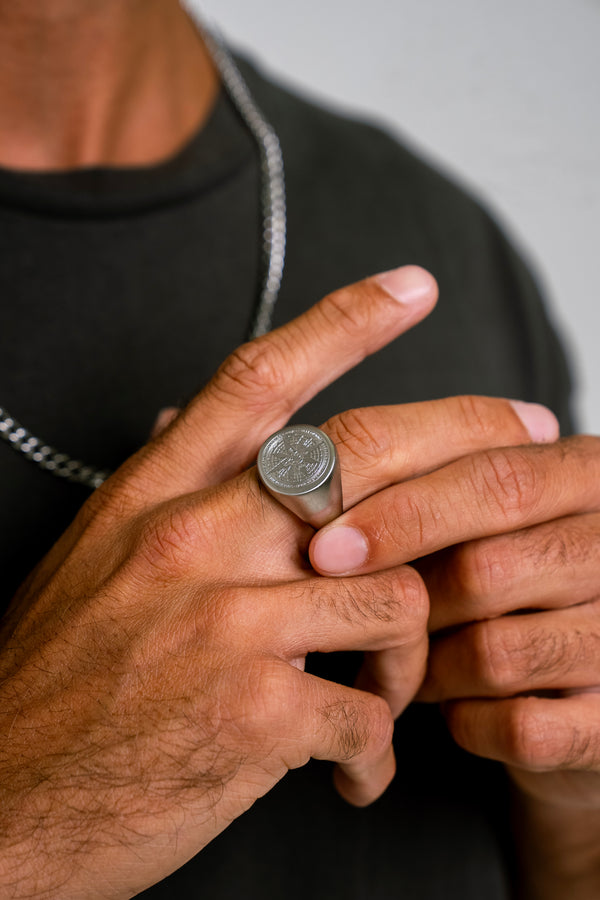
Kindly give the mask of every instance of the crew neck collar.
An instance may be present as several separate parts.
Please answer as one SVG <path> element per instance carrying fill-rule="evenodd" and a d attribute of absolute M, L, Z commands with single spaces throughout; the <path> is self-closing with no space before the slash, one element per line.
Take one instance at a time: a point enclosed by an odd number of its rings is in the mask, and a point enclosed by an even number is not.
<path fill-rule="evenodd" d="M 25 172 L 0 167 L 0 204 L 29 211 L 64 216 L 94 217 L 129 214 L 170 205 L 208 190 L 232 176 L 258 152 L 254 141 L 226 93 L 221 88 L 208 119 L 184 146 L 167 160 L 148 166 L 96 166 L 56 172 Z"/>

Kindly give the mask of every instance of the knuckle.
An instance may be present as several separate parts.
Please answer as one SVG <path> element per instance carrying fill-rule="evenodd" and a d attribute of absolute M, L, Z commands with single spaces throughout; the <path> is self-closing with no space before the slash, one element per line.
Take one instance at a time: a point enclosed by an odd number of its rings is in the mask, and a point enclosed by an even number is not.
<path fill-rule="evenodd" d="M 427 628 L 430 612 L 429 595 L 423 579 L 415 569 L 409 566 L 403 566 L 396 574 L 395 595 L 400 597 L 401 609 L 403 617 L 402 625 L 405 637 L 412 637 L 419 640 Z"/>
<path fill-rule="evenodd" d="M 321 708 L 321 714 L 334 733 L 340 761 L 348 761 L 361 754 L 367 753 L 375 757 L 381 755 L 391 742 L 393 734 L 393 721 L 390 709 L 386 701 L 373 694 L 363 694 L 358 700 L 341 700 Z"/>
<path fill-rule="evenodd" d="M 351 470 L 355 474 L 359 474 L 374 467 L 380 468 L 395 455 L 389 425 L 378 408 L 361 408 L 349 410 L 335 416 L 326 423 L 325 428 L 338 447 L 342 456 L 342 463 L 345 470 Z M 361 464 L 355 468 L 356 463 Z"/>
<path fill-rule="evenodd" d="M 206 618 L 217 631 L 219 641 L 232 646 L 247 644 L 249 635 L 264 634 L 265 617 L 255 591 L 247 586 L 235 585 L 220 586 L 215 590 L 219 598 L 209 600 L 208 604 L 204 601 L 196 605 L 200 618 L 198 634 L 202 636 L 202 628 L 206 629 L 205 620 Z"/>
<path fill-rule="evenodd" d="M 508 623 L 491 620 L 472 626 L 472 654 L 479 677 L 488 689 L 507 695 L 529 688 L 546 687 L 556 678 L 568 674 L 573 667 L 596 648 L 585 646 L 590 643 L 583 634 L 578 637 L 550 629 L 542 629 L 537 626 L 526 633 Z"/>
<path fill-rule="evenodd" d="M 536 703 L 529 698 L 523 698 L 513 702 L 506 722 L 504 731 L 507 755 L 515 764 L 527 769 L 535 769 L 543 767 L 543 761 L 550 757 L 550 748 L 555 749 L 555 738 L 549 730 L 546 717 L 532 708 Z"/>
<path fill-rule="evenodd" d="M 295 721 L 301 700 L 296 681 L 297 671 L 281 661 L 274 658 L 259 658 L 248 664 L 244 686 L 240 694 L 240 702 L 243 707 L 243 718 L 245 722 L 245 729 L 256 738 L 271 737 L 286 734 L 291 723 Z"/>
<path fill-rule="evenodd" d="M 497 449 L 479 454 L 470 461 L 471 469 L 471 483 L 491 512 L 495 514 L 499 513 L 507 523 L 517 522 L 529 516 L 536 508 L 543 488 L 542 475 L 535 463 L 535 457 L 517 449 L 508 450 Z"/>
<path fill-rule="evenodd" d="M 563 633 L 555 629 L 543 629 L 537 628 L 528 635 L 521 654 L 521 664 L 524 676 L 529 678 L 538 676 L 544 679 L 546 684 L 562 679 L 576 670 L 584 669 L 593 670 L 597 667 L 598 652 L 600 648 L 600 635 L 592 630 L 575 628 Z"/>
<path fill-rule="evenodd" d="M 474 603 L 482 600 L 486 601 L 485 613 L 488 617 L 490 613 L 489 599 L 502 591 L 514 576 L 514 556 L 502 548 L 498 540 L 483 539 L 462 544 L 454 552 L 452 562 L 454 583 L 461 596 Z"/>
<path fill-rule="evenodd" d="M 291 348 L 287 348 L 281 334 L 276 338 L 271 335 L 267 335 L 242 345 L 227 358 L 218 371 L 210 387 L 222 397 L 237 401 L 241 399 L 253 409 L 260 411 L 267 407 L 272 407 L 274 402 L 285 399 L 285 390 L 290 378 L 290 371 L 294 363 L 294 356 Z"/>
<path fill-rule="evenodd" d="M 545 679 L 551 679 L 553 675 L 569 671 L 575 661 L 573 657 L 572 637 L 565 633 L 552 629 L 542 629 L 538 627 L 530 631 L 516 651 L 516 665 L 524 680 L 541 675 Z"/>
<path fill-rule="evenodd" d="M 394 634 L 401 633 L 404 643 L 415 637 L 420 638 L 426 629 L 429 613 L 429 597 L 422 578 L 415 570 L 409 567 L 403 567 L 396 570 L 388 570 L 374 575 L 356 576 L 351 579 L 335 582 L 335 593 L 322 595 L 320 581 L 316 581 L 312 587 L 314 603 L 323 605 L 323 596 L 327 596 L 327 603 L 333 606 L 336 615 L 339 619 L 352 625 L 377 622 L 387 625 L 396 626 L 393 630 Z"/>
<path fill-rule="evenodd" d="M 566 722 L 562 723 L 550 716 L 535 697 L 523 697 L 511 702 L 511 708 L 504 730 L 508 757 L 513 763 L 521 768 L 541 772 L 559 768 L 573 768 L 583 764 L 594 750 L 593 744 L 598 742 L 587 732 L 573 727 Z"/>
<path fill-rule="evenodd" d="M 374 581 L 369 576 L 362 578 L 358 577 L 350 581 L 341 581 L 335 584 L 334 593 L 328 597 L 327 603 L 332 605 L 334 613 L 338 619 L 351 625 L 376 621 L 390 622 L 394 617 L 394 601 L 391 593 L 382 586 L 381 593 L 376 589 Z M 311 587 L 313 599 L 319 607 L 323 604 L 323 596 L 320 589 L 322 585 L 318 582 Z"/>
<path fill-rule="evenodd" d="M 519 649 L 510 630 L 498 629 L 497 623 L 492 620 L 479 623 L 470 629 L 470 652 L 479 679 L 484 687 L 493 692 L 498 692 L 509 695 L 518 684 L 519 678 L 518 667 Z"/>
<path fill-rule="evenodd" d="M 320 316 L 325 322 L 326 327 L 337 332 L 342 332 L 353 338 L 363 333 L 368 333 L 372 327 L 377 304 L 365 301 L 374 300 L 379 296 L 375 287 L 367 280 L 355 285 L 344 287 L 324 297 L 317 307 Z M 356 302 L 359 296 L 362 302 Z"/>
<path fill-rule="evenodd" d="M 568 666 L 569 670 L 573 669 L 577 664 L 598 672 L 599 665 L 598 661 L 600 656 L 600 633 L 597 629 L 597 619 L 594 619 L 594 626 L 584 629 L 586 630 L 575 629 L 572 644 L 568 656 Z"/>
<path fill-rule="evenodd" d="M 394 495 L 391 502 L 383 504 L 373 525 L 373 538 L 375 542 L 392 547 L 405 548 L 404 559 L 414 559 L 428 552 L 431 541 L 444 526 L 444 515 L 435 498 L 430 497 L 426 492 L 413 489 L 410 484 Z"/>
<path fill-rule="evenodd" d="M 166 580 L 181 579 L 192 574 L 197 567 L 198 561 L 210 548 L 204 526 L 191 508 L 183 504 L 170 503 L 144 518 L 137 538 L 136 557 L 155 577 Z"/>
<path fill-rule="evenodd" d="M 536 698 L 522 698 L 511 703 L 512 708 L 506 724 L 507 752 L 511 761 L 519 767 L 535 771 L 548 771 L 558 769 L 583 769 L 596 766 L 600 757 L 600 735 L 586 724 L 578 725 L 551 717 L 541 708 Z"/>
<path fill-rule="evenodd" d="M 576 569 L 598 558 L 599 549 L 598 542 L 598 535 L 594 528 L 594 523 L 583 522 L 580 525 L 578 519 L 563 522 L 560 526 L 554 523 L 550 527 L 543 530 L 537 546 L 531 548 L 530 555 L 534 557 L 533 561 L 543 562 L 545 567 L 548 571 L 559 571 L 564 568 L 568 567 Z"/>
<path fill-rule="evenodd" d="M 564 747 L 560 763 L 563 768 L 597 768 L 600 757 L 600 734 L 590 729 L 572 728 L 568 740 L 564 742 Z"/>
<path fill-rule="evenodd" d="M 127 485 L 120 480 L 118 472 L 112 475 L 110 480 L 103 483 L 89 496 L 79 511 L 78 518 L 81 524 L 86 527 L 99 519 L 109 519 L 114 518 L 122 521 L 129 511 L 129 491 Z"/>
<path fill-rule="evenodd" d="M 335 585 L 336 590 L 333 596 L 334 611 L 339 619 L 352 625 L 356 624 L 374 622 L 390 623 L 396 621 L 399 615 L 401 604 L 389 577 L 374 578 L 370 576 L 359 577 L 349 580 L 341 581 Z"/>
<path fill-rule="evenodd" d="M 453 398 L 455 418 L 464 431 L 479 445 L 493 444 L 497 442 L 498 433 L 504 420 L 500 414 L 499 401 L 476 395 L 463 395 Z"/>
<path fill-rule="evenodd" d="M 144 489 L 144 485 L 138 483 L 135 477 L 130 477 L 129 467 L 126 463 L 105 482 L 95 489 L 77 513 L 75 523 L 80 535 L 97 538 L 115 528 L 122 529 L 132 522 L 137 514 L 148 502 L 147 493 Z"/>
<path fill-rule="evenodd" d="M 368 731 L 370 750 L 377 756 L 381 755 L 392 742 L 394 727 L 393 717 L 388 703 L 382 698 L 374 695 L 369 699 L 368 712 Z"/>

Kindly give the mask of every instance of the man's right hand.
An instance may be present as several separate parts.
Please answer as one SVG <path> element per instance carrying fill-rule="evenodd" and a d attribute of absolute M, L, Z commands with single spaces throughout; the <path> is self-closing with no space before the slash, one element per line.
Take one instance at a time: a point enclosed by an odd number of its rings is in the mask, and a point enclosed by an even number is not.
<path fill-rule="evenodd" d="M 0 894 L 13 898 L 129 898 L 178 868 L 292 769 L 314 757 L 338 762 L 337 787 L 352 804 L 368 804 L 384 790 L 395 772 L 391 741 L 393 721 L 419 689 L 426 661 L 428 600 L 418 573 L 406 567 L 344 579 L 317 576 L 307 565 L 305 551 L 313 532 L 261 490 L 251 464 L 262 441 L 320 389 L 421 319 L 436 302 L 435 282 L 422 270 L 409 267 L 334 293 L 294 322 L 242 348 L 226 361 L 209 385 L 175 421 L 129 461 L 90 498 L 77 519 L 20 590 L 3 622 L 0 663 Z M 529 441 L 524 425 L 507 401 L 478 400 L 479 427 L 472 429 L 472 403 L 456 400 L 343 414 L 325 426 L 341 444 L 346 507 L 390 483 L 436 467 L 474 449 Z M 307 652 L 367 650 L 359 689 L 324 681 L 302 671 Z M 390 452 L 382 454 L 376 428 Z"/>

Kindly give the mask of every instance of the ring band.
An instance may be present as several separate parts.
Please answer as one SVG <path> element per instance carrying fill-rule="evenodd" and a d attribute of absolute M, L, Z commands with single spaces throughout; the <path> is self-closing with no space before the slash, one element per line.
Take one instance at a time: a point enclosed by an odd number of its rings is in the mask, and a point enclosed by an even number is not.
<path fill-rule="evenodd" d="M 304 521 L 318 529 L 340 515 L 343 510 L 340 466 L 335 446 L 329 437 L 318 428 L 306 425 L 291 425 L 281 429 L 269 437 L 260 448 L 257 463 L 259 477 L 265 487 L 274 498 Z"/>

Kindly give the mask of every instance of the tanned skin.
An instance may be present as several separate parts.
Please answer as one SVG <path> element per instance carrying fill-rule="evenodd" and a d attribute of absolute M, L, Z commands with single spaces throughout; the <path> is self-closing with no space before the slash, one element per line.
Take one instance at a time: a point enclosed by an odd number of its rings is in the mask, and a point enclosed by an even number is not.
<path fill-rule="evenodd" d="M 498 399 L 464 398 L 342 413 L 324 425 L 340 449 L 347 511 L 340 520 L 316 535 L 261 491 L 251 465 L 261 442 L 319 389 L 428 315 L 438 295 L 433 277 L 414 266 L 337 291 L 284 328 L 236 351 L 194 401 L 118 471 L 84 506 L 75 522 L 20 589 L 0 627 L 0 895 L 18 900 L 125 900 L 174 871 L 295 767 L 314 757 L 336 761 L 335 786 L 349 802 L 363 806 L 381 794 L 393 776 L 392 721 L 412 699 L 443 704 L 451 733 L 469 751 L 506 763 L 515 791 L 515 846 L 521 869 L 517 890 L 528 900 L 598 900 L 600 888 L 600 443 L 592 437 L 559 441 L 556 421 L 548 410 Z M 175 0 L 0 0 L 0 166 L 27 171 L 56 171 L 87 166 L 149 165 L 170 157 L 207 119 L 220 86 L 214 68 L 195 28 Z M 315 679 L 302 671 L 307 652 L 365 650 L 365 662 L 355 689 Z"/>
<path fill-rule="evenodd" d="M 215 70 L 194 26 L 179 4 L 170 0 L 38 0 L 22 3 L 0 0 L 0 165 L 17 169 L 52 170 L 98 165 L 138 165 L 155 163 L 175 153 L 203 123 L 213 104 L 219 87 Z"/>

